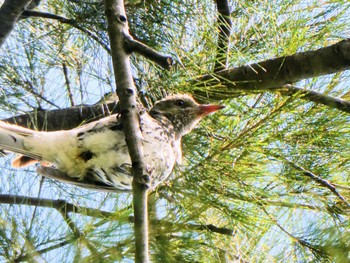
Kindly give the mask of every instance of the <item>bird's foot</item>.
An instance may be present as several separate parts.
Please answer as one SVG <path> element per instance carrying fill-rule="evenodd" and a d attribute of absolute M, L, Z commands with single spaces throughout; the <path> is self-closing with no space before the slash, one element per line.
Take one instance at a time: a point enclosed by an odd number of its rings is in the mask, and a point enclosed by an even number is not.
<path fill-rule="evenodd" d="M 146 188 L 144 189 L 149 189 L 150 187 L 150 176 L 146 174 L 138 178 L 136 178 L 136 182 L 139 184 L 140 184 L 144 187 Z"/>

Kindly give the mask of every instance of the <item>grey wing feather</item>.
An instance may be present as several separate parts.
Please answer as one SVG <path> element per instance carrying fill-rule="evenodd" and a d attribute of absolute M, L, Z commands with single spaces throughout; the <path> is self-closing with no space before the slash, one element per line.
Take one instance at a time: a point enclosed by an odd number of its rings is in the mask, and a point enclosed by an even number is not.
<path fill-rule="evenodd" d="M 110 185 L 99 183 L 95 181 L 79 180 L 80 179 L 70 177 L 64 173 L 52 167 L 40 166 L 41 167 L 37 167 L 37 172 L 42 175 L 49 178 L 63 182 L 68 183 L 89 189 L 99 190 L 111 192 L 128 192 L 128 190 L 119 190 Z"/>

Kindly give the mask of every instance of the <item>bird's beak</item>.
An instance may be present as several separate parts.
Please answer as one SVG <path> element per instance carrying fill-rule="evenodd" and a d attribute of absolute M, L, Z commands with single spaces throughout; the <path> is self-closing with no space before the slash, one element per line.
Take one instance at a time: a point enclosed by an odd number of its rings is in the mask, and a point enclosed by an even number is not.
<path fill-rule="evenodd" d="M 202 117 L 219 110 L 225 108 L 225 106 L 221 105 L 199 105 L 199 115 L 202 116 Z"/>

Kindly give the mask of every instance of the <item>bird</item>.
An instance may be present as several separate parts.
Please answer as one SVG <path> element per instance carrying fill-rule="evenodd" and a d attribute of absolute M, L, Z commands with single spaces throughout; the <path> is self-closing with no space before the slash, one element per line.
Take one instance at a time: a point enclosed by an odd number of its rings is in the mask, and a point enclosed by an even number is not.
<path fill-rule="evenodd" d="M 68 130 L 52 131 L 48 132 L 42 131 L 37 131 L 0 121 L 0 149 L 19 154 L 12 160 L 12 166 L 16 168 L 22 168 L 33 164 L 37 164 L 37 172 L 43 176 L 78 186 L 91 189 L 116 192 L 131 191 L 133 179 L 131 161 L 125 139 L 121 114 L 114 114 L 96 121 Z M 189 94 L 174 94 L 166 97 L 156 102 L 150 110 L 140 114 L 140 122 L 141 138 L 146 169 L 150 176 L 149 189 L 153 189 L 168 178 L 175 164 L 180 164 L 182 159 L 181 138 L 192 130 L 204 116 L 225 108 L 221 105 L 198 104 Z"/>

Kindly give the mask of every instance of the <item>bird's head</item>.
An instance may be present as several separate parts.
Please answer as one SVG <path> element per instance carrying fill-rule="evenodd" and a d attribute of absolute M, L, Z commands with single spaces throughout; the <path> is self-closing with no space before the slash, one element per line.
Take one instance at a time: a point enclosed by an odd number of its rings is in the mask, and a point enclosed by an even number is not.
<path fill-rule="evenodd" d="M 155 104 L 150 111 L 150 115 L 155 118 L 161 118 L 165 117 L 173 124 L 176 137 L 179 138 L 184 135 L 190 132 L 201 119 L 205 116 L 211 113 L 224 108 L 226 106 L 216 105 L 202 105 L 197 103 L 191 96 L 184 94 L 176 95 L 169 96 L 155 103 Z"/>

